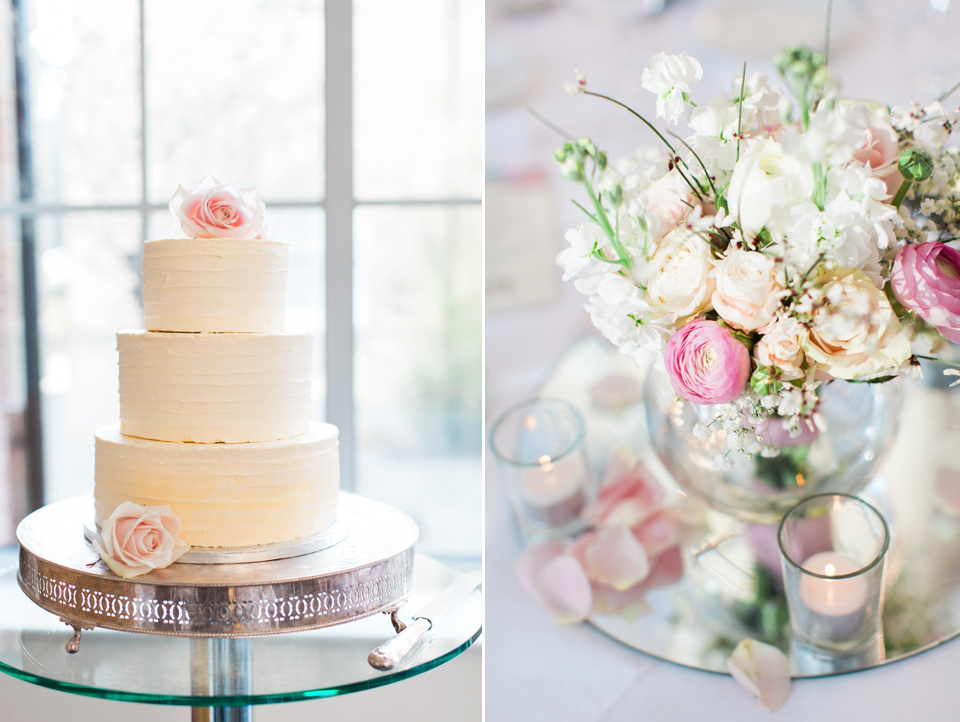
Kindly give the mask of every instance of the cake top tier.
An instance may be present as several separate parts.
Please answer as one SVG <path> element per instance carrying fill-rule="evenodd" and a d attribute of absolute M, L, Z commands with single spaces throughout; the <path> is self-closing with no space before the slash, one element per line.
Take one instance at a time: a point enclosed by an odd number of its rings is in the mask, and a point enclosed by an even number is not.
<path fill-rule="evenodd" d="M 171 214 L 189 238 L 147 241 L 144 247 L 142 272 L 145 325 L 147 330 L 167 332 L 219 332 L 271 333 L 284 331 L 289 253 L 289 244 L 264 239 L 264 207 L 255 190 L 222 183 L 209 176 L 192 188 L 179 187 L 170 204 Z"/>
<path fill-rule="evenodd" d="M 210 174 L 192 188 L 179 187 L 168 205 L 175 221 L 187 236 L 195 238 L 215 238 L 260 239 L 264 238 L 265 225 L 264 220 L 265 208 L 255 188 L 242 188 L 232 184 L 224 184 Z"/>

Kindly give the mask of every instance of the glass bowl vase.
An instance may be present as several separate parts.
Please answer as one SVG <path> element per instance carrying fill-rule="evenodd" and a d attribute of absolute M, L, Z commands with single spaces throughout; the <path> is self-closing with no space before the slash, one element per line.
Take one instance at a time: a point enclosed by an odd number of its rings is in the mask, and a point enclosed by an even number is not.
<path fill-rule="evenodd" d="M 852 382 L 836 380 L 821 384 L 819 412 L 826 423 L 827 429 L 811 438 L 789 439 L 787 434 L 775 434 L 783 439 L 777 456 L 748 455 L 728 448 L 727 433 L 719 423 L 711 424 L 717 414 L 714 407 L 690 402 L 678 397 L 664 372 L 650 372 L 645 389 L 647 426 L 652 446 L 667 471 L 684 491 L 700 496 L 712 507 L 741 519 L 764 523 L 774 523 L 803 497 L 820 492 L 858 493 L 872 477 L 896 436 L 902 402 L 902 387 L 898 379 L 881 383 Z M 706 427 L 705 439 L 697 438 L 692 431 L 697 423 Z M 720 455 L 733 467 L 723 471 L 715 461 Z"/>

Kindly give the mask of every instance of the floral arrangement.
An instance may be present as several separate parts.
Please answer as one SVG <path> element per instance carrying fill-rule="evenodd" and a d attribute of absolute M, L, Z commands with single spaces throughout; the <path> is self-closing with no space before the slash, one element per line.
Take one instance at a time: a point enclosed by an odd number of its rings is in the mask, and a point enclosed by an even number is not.
<path fill-rule="evenodd" d="M 102 522 L 100 536 L 92 540 L 93 547 L 113 572 L 124 578 L 130 578 L 169 566 L 189 551 L 190 546 L 178 538 L 183 524 L 167 505 L 159 506 L 142 506 L 129 501 L 118 506 L 110 516 Z"/>
<path fill-rule="evenodd" d="M 931 103 L 890 110 L 881 104 L 844 99 L 828 72 L 824 55 L 800 47 L 783 52 L 774 62 L 786 88 L 770 83 L 762 73 L 735 77 L 730 91 L 696 104 L 691 86 L 702 78 L 702 65 L 689 55 L 656 55 L 642 74 L 643 87 L 657 95 L 657 116 L 674 126 L 688 113 L 689 137 L 661 132 L 649 121 L 620 102 L 589 90 L 581 73 L 567 91 L 604 98 L 629 110 L 658 137 L 667 153 L 649 149 L 616 165 L 589 139 L 571 140 L 555 153 L 563 174 L 586 189 L 588 221 L 565 234 L 570 246 L 557 256 L 566 280 L 573 279 L 598 330 L 641 366 L 655 364 L 665 369 L 676 394 L 694 403 L 717 406 L 715 418 L 728 432 L 728 445 L 751 455 L 776 456 L 780 445 L 763 431 L 777 418 L 789 438 L 817 431 L 824 423 L 818 416 L 818 387 L 830 379 L 877 382 L 920 371 L 918 360 L 939 352 L 944 340 L 960 341 L 960 152 L 946 146 L 960 113 L 943 108 L 946 95 Z M 733 464 L 724 454 L 715 460 L 721 469 Z M 693 432 L 704 438 L 707 430 L 700 424 Z"/>
<path fill-rule="evenodd" d="M 215 238 L 262 239 L 265 231 L 264 220 L 265 208 L 255 188 L 240 188 L 232 184 L 222 184 L 213 175 L 209 175 L 192 188 L 184 188 L 181 184 L 168 204 L 175 223 L 180 226 L 187 236 L 197 238 Z"/>

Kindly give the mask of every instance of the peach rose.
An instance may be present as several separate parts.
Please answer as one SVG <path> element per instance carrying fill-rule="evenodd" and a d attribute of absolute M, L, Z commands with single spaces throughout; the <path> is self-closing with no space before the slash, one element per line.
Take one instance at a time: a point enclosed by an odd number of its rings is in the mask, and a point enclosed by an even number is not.
<path fill-rule="evenodd" d="M 777 266 L 773 258 L 757 251 L 730 250 L 716 267 L 716 288 L 712 295 L 713 307 L 723 319 L 732 325 L 745 330 L 755 330 L 769 323 L 776 311 L 783 288 L 777 279 Z"/>
<path fill-rule="evenodd" d="M 222 184 L 211 175 L 203 179 L 197 186 L 188 189 L 180 186 L 168 205 L 175 221 L 187 236 L 198 238 L 223 238 L 256 239 L 263 237 L 265 208 L 254 188 L 239 188 L 231 184 Z"/>
<path fill-rule="evenodd" d="M 837 273 L 825 276 L 819 289 L 814 292 L 815 307 L 809 333 L 801 343 L 808 361 L 816 364 L 834 378 L 857 379 L 893 369 L 906 361 L 911 356 L 911 344 L 886 296 L 862 271 L 855 269 L 841 270 Z"/>
<path fill-rule="evenodd" d="M 101 536 L 91 542 L 103 561 L 118 575 L 125 578 L 138 576 L 151 571 L 169 566 L 189 550 L 190 546 L 178 538 L 183 524 L 167 505 L 159 506 L 143 506 L 130 502 L 123 502 L 101 525 Z"/>
<path fill-rule="evenodd" d="M 804 360 L 800 334 L 789 328 L 785 322 L 773 323 L 754 347 L 754 354 L 760 365 L 775 367 L 781 371 L 781 378 L 788 380 L 800 379 L 805 375 L 801 367 Z"/>

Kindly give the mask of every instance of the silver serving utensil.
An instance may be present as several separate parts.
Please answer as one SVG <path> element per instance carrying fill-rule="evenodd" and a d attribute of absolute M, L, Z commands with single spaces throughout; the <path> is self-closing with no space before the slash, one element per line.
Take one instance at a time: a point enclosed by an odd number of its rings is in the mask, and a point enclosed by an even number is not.
<path fill-rule="evenodd" d="M 373 650 L 368 657 L 369 664 L 376 669 L 384 671 L 392 669 L 397 666 L 429 629 L 480 585 L 482 581 L 481 570 L 477 570 L 464 574 L 413 615 L 413 621 L 395 636 Z"/>

